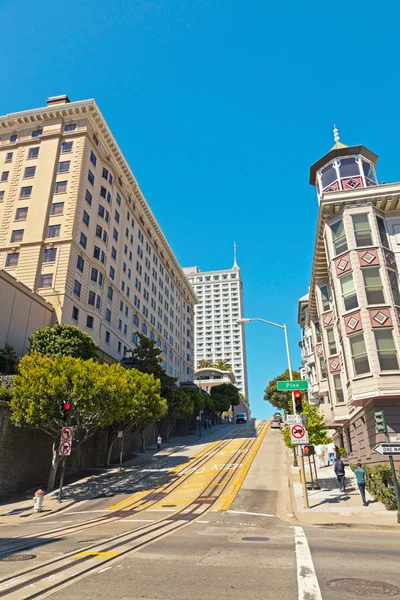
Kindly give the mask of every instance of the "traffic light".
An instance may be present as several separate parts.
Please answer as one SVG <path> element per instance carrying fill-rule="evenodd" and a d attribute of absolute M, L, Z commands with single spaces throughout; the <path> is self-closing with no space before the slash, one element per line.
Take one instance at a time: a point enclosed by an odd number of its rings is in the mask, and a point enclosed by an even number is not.
<path fill-rule="evenodd" d="M 374 414 L 375 418 L 376 432 L 379 433 L 383 433 L 387 434 L 387 427 L 385 419 L 385 416 L 383 411 L 379 411 Z"/>
<path fill-rule="evenodd" d="M 71 403 L 62 401 L 62 404 L 63 418 L 65 422 L 67 422 L 70 415 L 71 405 Z"/>
<path fill-rule="evenodd" d="M 302 395 L 300 390 L 296 390 L 293 392 L 294 396 L 296 408 L 296 412 L 298 413 L 302 413 L 303 412 L 302 401 Z"/>

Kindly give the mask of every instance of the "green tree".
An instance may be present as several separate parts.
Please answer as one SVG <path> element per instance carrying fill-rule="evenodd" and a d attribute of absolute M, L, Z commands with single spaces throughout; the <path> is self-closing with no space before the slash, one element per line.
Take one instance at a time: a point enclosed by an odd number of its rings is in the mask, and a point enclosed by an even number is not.
<path fill-rule="evenodd" d="M 317 406 L 311 405 L 307 402 L 303 402 L 303 413 L 306 418 L 306 426 L 309 437 L 309 443 L 312 445 L 327 444 L 333 440 L 328 435 L 325 422 Z M 289 449 L 294 447 L 291 443 L 290 430 L 288 426 L 285 426 L 281 429 L 285 444 Z"/>
<path fill-rule="evenodd" d="M 223 371 L 232 371 L 232 367 L 231 366 L 227 361 L 223 360 L 217 360 L 213 365 L 214 367 Z"/>
<path fill-rule="evenodd" d="M 167 392 L 167 403 L 168 407 L 165 419 L 167 432 L 167 441 L 169 438 L 170 433 L 179 419 L 184 419 L 186 424 L 189 418 L 194 414 L 194 399 L 188 390 L 181 388 L 179 389 L 172 389 Z"/>
<path fill-rule="evenodd" d="M 264 395 L 264 399 L 268 401 L 275 407 L 281 410 L 287 411 L 292 405 L 292 394 L 289 392 L 285 392 L 277 391 L 277 381 L 286 381 L 290 380 L 289 373 L 288 369 L 285 372 L 271 380 L 266 387 Z M 297 380 L 301 379 L 299 372 L 293 370 L 293 380 Z"/>
<path fill-rule="evenodd" d="M 164 396 L 167 390 L 174 386 L 174 385 L 177 380 L 166 373 L 162 366 L 162 352 L 160 348 L 158 348 L 155 341 L 150 339 L 143 334 L 137 332 L 138 339 L 138 343 L 132 351 L 132 357 L 122 361 L 125 367 L 136 369 L 143 373 L 152 374 L 156 379 L 160 380 L 161 386 L 161 394 Z"/>
<path fill-rule="evenodd" d="M 9 344 L 5 344 L 4 348 L 0 349 L 0 372 L 4 375 L 10 375 L 15 374 L 18 363 L 18 358 L 16 354 L 15 350 L 13 346 Z"/>
<path fill-rule="evenodd" d="M 54 357 L 59 356 L 70 356 L 74 358 L 79 358 L 84 360 L 95 359 L 96 357 L 97 346 L 92 338 L 77 327 L 64 324 L 56 324 L 51 327 L 42 327 L 34 332 L 30 340 L 30 350 L 35 351 L 44 356 Z"/>
<path fill-rule="evenodd" d="M 214 366 L 213 361 L 208 359 L 200 360 L 197 366 L 197 369 L 206 368 L 211 368 Z"/>
<path fill-rule="evenodd" d="M 86 440 L 98 430 L 123 420 L 126 410 L 126 398 L 122 394 L 125 370 L 118 364 L 109 366 L 100 364 L 91 360 L 85 360 L 59 355 L 54 358 L 42 356 L 35 351 L 21 359 L 17 376 L 14 381 L 13 397 L 11 401 L 11 420 L 15 426 L 42 430 L 53 439 L 52 462 L 48 483 L 48 488 L 53 490 L 58 466 L 62 458 L 58 454 L 61 427 L 66 424 L 72 425 L 74 429 L 73 451 L 77 450 Z M 71 404 L 70 415 L 66 423 L 63 406 L 66 401 Z"/>
<path fill-rule="evenodd" d="M 106 466 L 109 466 L 111 458 L 112 448 L 117 436 L 118 430 L 122 430 L 126 433 L 131 430 L 135 430 L 140 431 L 142 440 L 142 450 L 145 451 L 145 437 L 144 432 L 147 427 L 161 418 L 165 413 L 167 409 L 167 404 L 165 399 L 160 396 L 160 382 L 154 378 L 151 374 L 142 373 L 135 369 L 124 369 L 120 379 L 121 388 L 120 389 L 121 396 L 120 400 L 124 407 L 122 419 L 117 420 L 109 427 L 108 434 L 108 444 L 106 460 Z"/>
<path fill-rule="evenodd" d="M 227 383 L 222 384 L 217 386 L 217 385 L 212 387 L 210 392 L 215 404 L 217 412 L 221 413 L 227 411 L 231 407 L 233 415 L 233 407 L 238 405 L 240 402 L 240 394 L 238 389 L 233 384 Z"/>

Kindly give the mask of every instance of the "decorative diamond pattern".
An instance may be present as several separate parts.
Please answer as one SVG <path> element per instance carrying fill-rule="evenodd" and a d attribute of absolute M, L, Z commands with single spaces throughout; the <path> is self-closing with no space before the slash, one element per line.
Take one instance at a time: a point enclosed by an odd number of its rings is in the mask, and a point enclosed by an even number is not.
<path fill-rule="evenodd" d="M 338 368 L 339 364 L 339 362 L 338 362 L 334 359 L 330 364 L 331 368 L 335 370 Z"/>
<path fill-rule="evenodd" d="M 368 251 L 362 256 L 362 260 L 363 260 L 369 264 L 372 263 L 375 258 L 375 256 L 369 252 Z"/>
<path fill-rule="evenodd" d="M 331 192 L 336 191 L 338 190 L 337 183 L 335 184 L 333 184 L 327 187 L 324 191 L 327 192 Z"/>
<path fill-rule="evenodd" d="M 333 318 L 332 320 L 332 315 L 326 315 L 326 317 L 324 319 L 324 323 L 325 325 L 329 325 L 332 322 Z"/>
<path fill-rule="evenodd" d="M 373 319 L 381 325 L 382 325 L 387 321 L 389 317 L 382 312 L 383 311 L 378 311 L 373 317 Z"/>
<path fill-rule="evenodd" d="M 354 189 L 358 187 L 360 187 L 360 182 L 355 179 L 351 179 L 346 182 L 346 187 L 350 187 L 350 188 Z"/>
<path fill-rule="evenodd" d="M 347 266 L 349 261 L 345 260 L 346 259 L 341 259 L 337 265 L 337 268 L 343 271 L 345 270 Z"/>
<path fill-rule="evenodd" d="M 350 329 L 354 330 L 357 326 L 359 322 L 359 320 L 354 317 L 352 317 L 348 320 L 347 324 Z"/>

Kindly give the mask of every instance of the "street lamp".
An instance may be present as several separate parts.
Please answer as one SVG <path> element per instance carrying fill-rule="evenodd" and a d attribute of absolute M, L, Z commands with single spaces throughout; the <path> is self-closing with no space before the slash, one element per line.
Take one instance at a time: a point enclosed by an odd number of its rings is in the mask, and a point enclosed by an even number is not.
<path fill-rule="evenodd" d="M 288 340 L 287 329 L 286 324 L 281 325 L 264 319 L 258 318 L 242 318 L 237 320 L 237 325 L 243 325 L 249 322 L 254 321 L 260 321 L 273 326 L 283 329 L 285 337 L 286 350 L 288 363 L 288 367 L 290 380 L 293 380 L 292 368 L 291 363 L 290 350 Z M 300 471 L 302 483 L 304 504 L 304 508 L 309 508 L 308 496 L 307 491 L 305 476 L 304 461 L 303 453 L 299 448 L 300 464 Z M 294 393 L 292 391 L 293 412 L 294 416 L 296 413 L 296 401 Z M 293 448 L 294 456 L 294 466 L 297 466 L 297 461 L 296 452 Z"/>

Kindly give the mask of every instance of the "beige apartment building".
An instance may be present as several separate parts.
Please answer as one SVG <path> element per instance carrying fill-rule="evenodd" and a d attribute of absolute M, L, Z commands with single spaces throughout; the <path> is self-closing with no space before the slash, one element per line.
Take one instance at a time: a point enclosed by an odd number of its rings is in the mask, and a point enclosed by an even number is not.
<path fill-rule="evenodd" d="M 309 400 L 318 403 L 329 425 L 336 433 L 336 444 L 347 449 L 350 463 L 359 459 L 367 463 L 382 462 L 382 458 L 372 450 L 374 445 L 386 440 L 385 435 L 376 433 L 374 413 L 379 410 L 385 411 L 391 437 L 400 433 L 400 372 L 399 341 L 400 298 L 398 276 L 400 261 L 400 184 L 378 183 L 376 171 L 378 156 L 363 146 L 348 147 L 341 143 L 335 129 L 335 144 L 331 150 L 311 167 L 310 182 L 317 190 L 319 211 L 311 280 L 308 294 L 300 299 L 298 317 L 302 330 L 302 374 L 310 383 Z"/>
<path fill-rule="evenodd" d="M 196 297 L 141 191 L 136 180 L 94 100 L 70 102 L 67 96 L 49 97 L 46 107 L 0 116 L 0 267 L 52 305 L 58 321 L 78 326 L 93 337 L 105 361 L 121 360 L 136 343 L 138 331 L 155 340 L 163 352 L 163 365 L 167 372 L 181 381 L 193 381 L 193 309 Z"/>

